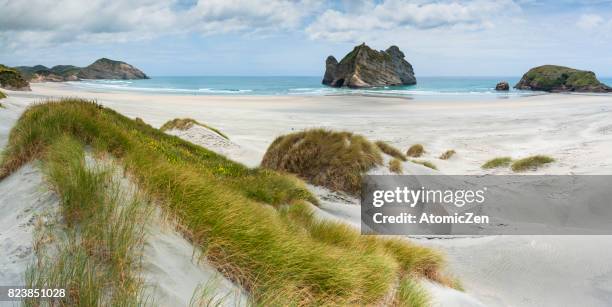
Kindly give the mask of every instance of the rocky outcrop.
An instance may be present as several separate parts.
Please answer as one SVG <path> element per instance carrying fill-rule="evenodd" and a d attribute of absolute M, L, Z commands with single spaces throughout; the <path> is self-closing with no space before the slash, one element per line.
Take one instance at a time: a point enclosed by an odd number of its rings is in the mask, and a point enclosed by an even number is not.
<path fill-rule="evenodd" d="M 131 79 L 148 79 L 149 77 L 143 72 L 131 65 L 124 62 L 111 60 L 106 58 L 103 58 L 96 61 L 92 64 L 82 69 L 78 72 L 77 77 L 81 79 L 124 79 L 122 80 Z"/>
<path fill-rule="evenodd" d="M 335 87 L 346 87 L 357 88 L 416 84 L 413 68 L 405 59 L 403 52 L 396 46 L 392 46 L 384 51 L 377 51 L 372 49 L 364 43 L 356 47 L 339 62 L 333 56 L 329 56 L 326 60 L 326 70 L 322 82 L 323 84 Z"/>
<path fill-rule="evenodd" d="M 148 79 L 148 76 L 138 69 L 127 63 L 103 58 L 96 61 L 90 65 L 84 68 L 71 65 L 58 65 L 51 68 L 41 65 L 31 66 L 23 66 L 15 67 L 16 70 L 20 71 L 25 78 L 33 82 L 52 82 L 75 81 L 82 79 Z"/>
<path fill-rule="evenodd" d="M 580 70 L 561 66 L 549 65 L 544 65 L 529 70 L 515 86 L 516 89 L 527 90 L 545 91 L 550 92 L 584 92 L 603 93 L 612 92 L 612 88 L 602 83 L 598 80 L 593 72 Z"/>
<path fill-rule="evenodd" d="M 0 87 L 5 89 L 12 90 L 27 91 L 31 90 L 28 82 L 21 74 L 18 70 L 5 66 L 0 64 Z"/>
<path fill-rule="evenodd" d="M 508 91 L 510 90 L 510 86 L 508 82 L 504 81 L 497 83 L 495 90 L 498 91 Z"/>

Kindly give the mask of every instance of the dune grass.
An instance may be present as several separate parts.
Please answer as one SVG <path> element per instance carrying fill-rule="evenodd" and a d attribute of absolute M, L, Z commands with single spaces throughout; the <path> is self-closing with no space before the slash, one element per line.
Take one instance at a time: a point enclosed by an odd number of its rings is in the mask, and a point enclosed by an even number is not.
<path fill-rule="evenodd" d="M 420 285 L 412 278 L 403 278 L 400 282 L 396 295 L 395 303 L 399 306 L 420 307 L 424 307 L 431 306 L 430 298 L 427 293 L 423 291 Z"/>
<path fill-rule="evenodd" d="M 515 172 L 523 172 L 529 170 L 535 170 L 540 167 L 546 164 L 551 163 L 555 161 L 554 159 L 548 156 L 542 155 L 536 155 L 532 156 L 518 160 L 511 164 L 511 169 Z"/>
<path fill-rule="evenodd" d="M 398 149 L 387 143 L 383 141 L 379 141 L 375 142 L 376 146 L 383 152 L 388 155 L 402 161 L 407 161 L 407 159 L 405 155 Z"/>
<path fill-rule="evenodd" d="M 512 162 L 512 158 L 510 157 L 500 157 L 489 160 L 481 166 L 481 168 L 486 169 L 490 169 L 509 166 Z"/>
<path fill-rule="evenodd" d="M 25 279 L 28 287 L 37 288 L 61 288 L 66 290 L 66 296 L 55 301 L 58 306 L 90 306 L 105 305 L 138 306 L 143 305 L 146 300 L 143 290 L 143 284 L 138 272 L 144 239 L 144 228 L 148 214 L 145 202 L 137 198 L 127 198 L 112 177 L 112 170 L 86 167 L 82 145 L 69 136 L 60 136 L 49 148 L 45 155 L 45 173 L 53 188 L 60 197 L 60 212 L 63 220 L 67 225 L 64 234 L 55 238 L 51 247 L 41 244 L 35 244 L 37 261 L 27 270 Z M 25 300 L 25 306 L 38 306 L 40 302 L 36 300 Z"/>
<path fill-rule="evenodd" d="M 389 161 L 389 170 L 394 173 L 401 174 L 403 173 L 402 165 L 402 161 L 396 158 L 395 158 Z"/>
<path fill-rule="evenodd" d="M 2 99 L 7 98 L 6 94 L 4 92 L 0 91 L 0 99 Z"/>
<path fill-rule="evenodd" d="M 268 148 L 263 158 L 261 165 L 267 168 L 295 174 L 304 179 L 316 185 L 324 186 L 336 191 L 343 191 L 355 195 L 360 192 L 362 175 L 374 166 L 382 164 L 382 156 L 377 146 L 369 141 L 365 137 L 348 132 L 338 132 L 321 129 L 311 129 L 278 137 Z"/>
<path fill-rule="evenodd" d="M 456 154 L 456 151 L 454 150 L 448 150 L 442 154 L 439 158 L 439 159 L 443 160 L 447 160 L 449 159 Z"/>
<path fill-rule="evenodd" d="M 180 130 L 187 130 L 194 125 L 198 125 L 202 127 L 206 128 L 216 133 L 222 137 L 229 140 L 229 138 L 219 130 L 215 128 L 205 124 L 199 122 L 193 119 L 189 118 L 177 118 L 164 123 L 159 130 L 164 131 L 175 129 Z"/>
<path fill-rule="evenodd" d="M 0 170 L 0 180 L 30 160 L 39 159 L 54 166 L 54 144 L 65 136 L 82 146 L 89 146 L 94 153 L 111 155 L 130 174 L 142 190 L 162 204 L 164 209 L 177 218 L 183 232 L 194 245 L 202 249 L 206 258 L 223 274 L 243 287 L 258 305 L 377 305 L 395 288 L 396 281 L 410 274 L 441 281 L 442 257 L 436 251 L 415 245 L 405 240 L 395 241 L 375 236 L 363 236 L 345 224 L 314 221 L 306 203 L 317 201 L 295 177 L 264 169 L 251 169 L 197 146 L 116 113 L 95 103 L 77 99 L 64 99 L 35 105 L 24 112 L 11 132 Z M 71 182 L 73 175 L 59 175 L 59 168 L 56 187 L 74 187 L 74 192 L 59 192 L 67 206 L 65 213 L 73 223 L 85 223 L 92 215 L 89 207 L 72 201 L 86 202 L 99 195 L 93 184 Z M 95 283 L 101 281 L 87 259 L 65 257 L 61 268 L 82 274 L 83 284 L 73 283 L 74 291 L 87 291 L 93 297 L 88 302 L 96 300 Z M 344 145 L 337 147 L 361 151 L 366 150 L 371 154 L 360 156 L 361 168 L 378 162 L 378 149 L 372 144 L 349 133 L 334 134 Z M 115 245 L 101 244 L 105 256 L 112 257 L 124 249 Z M 138 293 L 134 287 L 128 286 L 128 294 Z M 29 280 L 47 280 L 35 274 Z M 330 136 L 328 132 L 318 131 L 319 137 Z M 75 265 L 64 261 L 81 261 Z M 73 215 L 70 210 L 83 211 Z M 355 152 L 341 151 L 350 156 Z M 74 161 L 70 158 L 57 161 Z M 69 172 L 73 167 L 63 167 Z"/>
<path fill-rule="evenodd" d="M 413 163 L 419 164 L 432 169 L 437 170 L 437 169 L 436 165 L 431 162 L 422 160 L 416 160 L 412 159 L 414 160 L 409 161 Z"/>
<path fill-rule="evenodd" d="M 408 149 L 406 155 L 410 157 L 418 157 L 422 156 L 425 152 L 423 145 L 419 144 L 414 144 Z"/>

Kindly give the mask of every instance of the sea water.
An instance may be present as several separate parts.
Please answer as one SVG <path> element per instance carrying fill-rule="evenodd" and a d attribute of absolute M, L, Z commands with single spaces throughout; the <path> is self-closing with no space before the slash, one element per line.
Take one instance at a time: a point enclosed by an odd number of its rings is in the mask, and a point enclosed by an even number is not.
<path fill-rule="evenodd" d="M 516 90 L 511 87 L 519 81 L 520 77 L 417 77 L 417 85 L 403 86 L 393 86 L 363 89 L 333 88 L 321 84 L 321 77 L 301 76 L 267 76 L 263 77 L 249 76 L 154 76 L 150 79 L 142 80 L 87 80 L 70 83 L 74 86 L 88 90 L 149 92 L 163 94 L 204 95 L 294 95 L 375 95 L 409 97 L 472 97 L 517 97 L 538 94 L 537 92 Z M 501 92 L 495 91 L 495 85 L 502 80 L 510 83 L 511 90 L 507 92 Z M 603 83 L 612 84 L 612 78 L 602 79 Z"/>

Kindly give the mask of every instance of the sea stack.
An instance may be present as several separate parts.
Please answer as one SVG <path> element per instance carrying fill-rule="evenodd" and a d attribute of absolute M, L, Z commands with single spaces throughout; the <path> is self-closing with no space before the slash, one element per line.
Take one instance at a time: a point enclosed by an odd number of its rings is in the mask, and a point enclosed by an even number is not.
<path fill-rule="evenodd" d="M 377 51 L 372 49 L 364 43 L 357 46 L 339 62 L 333 56 L 329 56 L 326 60 L 326 70 L 322 82 L 323 84 L 335 87 L 341 87 L 360 88 L 401 85 L 410 85 L 417 84 L 412 65 L 406 61 L 404 53 L 396 46 L 392 46 L 384 51 Z"/>
<path fill-rule="evenodd" d="M 508 91 L 510 90 L 510 86 L 508 82 L 506 81 L 502 81 L 497 84 L 495 90 L 498 91 Z"/>
<path fill-rule="evenodd" d="M 581 92 L 604 93 L 612 92 L 612 88 L 600 82 L 596 77 L 595 73 L 561 66 L 551 65 L 546 65 L 533 68 L 523 75 L 522 79 L 515 85 L 515 89 L 554 92 Z"/>

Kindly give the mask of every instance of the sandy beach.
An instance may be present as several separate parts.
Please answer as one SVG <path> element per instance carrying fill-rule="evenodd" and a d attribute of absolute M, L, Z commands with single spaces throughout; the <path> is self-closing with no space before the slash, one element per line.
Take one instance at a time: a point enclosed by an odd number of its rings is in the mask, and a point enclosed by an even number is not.
<path fill-rule="evenodd" d="M 484 170 L 480 166 L 487 160 L 501 156 L 517 158 L 543 153 L 555 158 L 557 162 L 529 174 L 612 174 L 612 96 L 550 94 L 508 99 L 483 99 L 476 101 L 427 100 L 377 97 L 373 96 L 204 96 L 164 95 L 118 92 L 99 92 L 80 90 L 63 83 L 33 83 L 31 92 L 7 92 L 9 98 L 2 100 L 7 109 L 0 109 L 0 147 L 6 144 L 9 130 L 27 105 L 49 98 L 78 97 L 93 99 L 131 118 L 140 118 L 155 128 L 174 118 L 189 117 L 217 128 L 229 136 L 231 143 L 218 143 L 218 151 L 249 166 L 257 166 L 269 144 L 279 135 L 308 128 L 319 127 L 356 132 L 374 140 L 383 140 L 403 150 L 416 143 L 423 144 L 426 150 L 423 159 L 434 162 L 441 174 L 511 174 L 510 169 Z M 429 239 L 416 238 L 421 243 L 436 247 L 446 252 L 450 272 L 462 281 L 467 297 L 457 298 L 455 292 L 429 290 L 434 294 L 434 301 L 443 306 L 472 306 L 481 303 L 487 306 L 540 306 L 563 305 L 607 306 L 612 299 L 612 236 L 492 236 L 479 238 Z M 339 199 L 324 189 L 312 187 L 322 200 L 320 215 L 359 225 L 358 200 L 350 198 Z M 438 173 L 424 167 L 412 164 L 408 166 L 411 173 Z M 439 160 L 438 156 L 451 148 L 458 153 L 449 160 Z M 197 135 L 178 135 L 197 144 Z M 12 182 L 4 183 L 0 188 L 10 190 Z M 202 146 L 211 138 L 201 138 Z"/>

